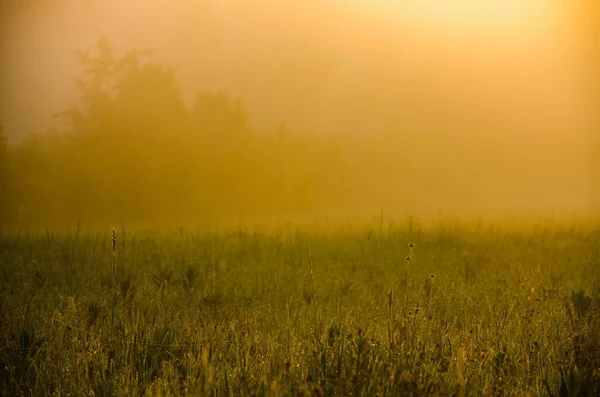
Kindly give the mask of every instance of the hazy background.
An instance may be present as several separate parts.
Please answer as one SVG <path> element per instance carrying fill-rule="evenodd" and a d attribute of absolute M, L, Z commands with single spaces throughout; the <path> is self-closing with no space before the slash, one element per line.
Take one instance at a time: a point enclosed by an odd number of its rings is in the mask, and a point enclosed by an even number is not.
<path fill-rule="evenodd" d="M 179 85 L 188 103 L 198 90 L 222 90 L 242 99 L 257 127 L 274 128 L 283 120 L 301 129 L 335 130 L 365 133 L 410 116 L 421 124 L 443 116 L 447 122 L 472 119 L 474 113 L 498 123 L 517 123 L 532 133 L 570 134 L 574 124 L 582 124 L 583 98 L 579 74 L 581 55 L 574 44 L 576 36 L 564 4 L 556 0 L 454 1 L 408 0 L 400 2 L 386 0 L 302 1 L 216 1 L 118 0 L 96 1 L 56 0 L 23 1 L 5 0 L 2 21 L 2 113 L 7 135 L 13 139 L 48 127 L 48 115 L 76 99 L 72 78 L 80 72 L 73 50 L 91 48 L 100 35 L 107 36 L 117 51 L 148 47 L 158 48 L 160 59 L 177 67 Z"/>
<path fill-rule="evenodd" d="M 592 209 L 600 202 L 598 147 L 598 78 L 597 47 L 598 6 L 594 0 L 566 2 L 557 0 L 451 1 L 418 0 L 246 1 L 121 0 L 87 1 L 63 0 L 3 1 L 0 31 L 0 119 L 10 143 L 17 144 L 52 125 L 50 115 L 80 100 L 73 79 L 83 71 L 75 55 L 75 49 L 94 49 L 99 36 L 106 36 L 118 57 L 133 49 L 156 48 L 154 59 L 174 67 L 183 102 L 191 108 L 197 93 L 221 91 L 241 100 L 247 112 L 250 126 L 256 134 L 274 134 L 281 123 L 297 133 L 342 138 L 346 162 L 362 157 L 362 165 L 373 159 L 409 158 L 402 167 L 387 167 L 384 160 L 376 170 L 360 167 L 366 175 L 354 184 L 372 192 L 371 198 L 338 205 L 341 209 L 362 202 L 366 208 L 393 207 L 410 189 L 415 197 L 399 206 L 410 209 L 426 202 L 426 208 L 535 209 Z M 373 172 L 388 175 L 374 183 Z M 327 209 L 336 208 L 337 200 L 330 200 Z"/>

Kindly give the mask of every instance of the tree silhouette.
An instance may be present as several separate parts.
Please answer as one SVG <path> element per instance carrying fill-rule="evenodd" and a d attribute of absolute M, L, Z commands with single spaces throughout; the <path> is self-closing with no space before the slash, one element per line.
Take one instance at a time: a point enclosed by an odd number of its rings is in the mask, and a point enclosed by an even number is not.
<path fill-rule="evenodd" d="M 121 57 L 116 56 L 107 39 L 101 37 L 94 52 L 80 51 L 76 53 L 83 72 L 75 81 L 81 97 L 77 104 L 56 114 L 66 122 L 61 133 L 46 133 L 32 137 L 0 158 L 6 164 L 10 158 L 10 175 L 1 180 L 11 182 L 12 203 L 23 203 L 27 208 L 28 221 L 35 220 L 40 225 L 73 223 L 80 219 L 89 223 L 128 224 L 179 221 L 209 217 L 322 211 L 354 202 L 364 205 L 375 188 L 364 189 L 365 184 L 381 184 L 382 160 L 366 162 L 359 159 L 370 157 L 362 145 L 353 155 L 341 140 L 312 134 L 293 133 L 284 125 L 271 133 L 257 133 L 251 128 L 248 115 L 240 100 L 235 100 L 225 93 L 200 92 L 188 110 L 181 99 L 173 68 L 149 58 L 154 52 L 149 50 L 131 50 Z"/>
<path fill-rule="evenodd" d="M 232 101 L 230 97 L 223 93 L 218 93 L 214 94 L 208 93 L 199 93 L 196 97 L 195 101 L 192 107 L 191 116 L 193 127 L 201 133 L 211 135 L 217 135 L 225 132 L 228 136 L 237 137 L 249 133 L 248 118 L 246 112 L 239 100 Z"/>

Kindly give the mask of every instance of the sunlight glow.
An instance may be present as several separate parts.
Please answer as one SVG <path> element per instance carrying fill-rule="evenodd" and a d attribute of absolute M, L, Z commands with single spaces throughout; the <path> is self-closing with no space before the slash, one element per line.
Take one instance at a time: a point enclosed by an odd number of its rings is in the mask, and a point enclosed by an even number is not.
<path fill-rule="evenodd" d="M 537 27 L 551 19 L 551 15 L 555 12 L 556 8 L 555 0 L 467 0 L 379 0 L 368 3 L 365 7 L 377 7 L 381 12 L 399 14 L 415 23 L 431 28 L 434 26 L 439 29 L 454 28 L 462 28 L 507 29 Z"/>

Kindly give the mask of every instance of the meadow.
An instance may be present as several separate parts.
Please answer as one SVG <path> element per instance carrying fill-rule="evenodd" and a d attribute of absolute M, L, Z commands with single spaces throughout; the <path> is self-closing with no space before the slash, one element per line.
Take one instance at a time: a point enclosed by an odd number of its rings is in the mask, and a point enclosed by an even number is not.
<path fill-rule="evenodd" d="M 156 231 L 96 230 L 79 227 L 69 231 L 3 233 L 0 242 L 0 395 L 147 396 L 306 396 L 507 395 L 591 396 L 600 394 L 600 233 L 597 220 L 555 221 L 540 219 L 531 222 L 439 220 L 425 224 L 413 219 L 395 221 L 380 219 L 359 223 L 334 222 L 283 224 L 276 227 L 242 224 L 232 227 L 187 229 L 179 226 Z"/>

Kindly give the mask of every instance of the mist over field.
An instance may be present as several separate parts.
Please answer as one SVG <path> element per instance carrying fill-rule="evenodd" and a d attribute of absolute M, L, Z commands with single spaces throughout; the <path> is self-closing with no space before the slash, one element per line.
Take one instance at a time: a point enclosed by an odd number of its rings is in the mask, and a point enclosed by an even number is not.
<path fill-rule="evenodd" d="M 209 216 L 245 217 L 319 213 L 378 214 L 436 213 L 540 213 L 597 211 L 600 200 L 598 81 L 597 14 L 594 2 L 529 1 L 479 2 L 389 1 L 276 2 L 272 1 L 98 1 L 46 0 L 37 2 L 3 1 L 0 31 L 0 118 L 7 144 L 2 153 L 2 219 L 11 226 L 73 225 L 79 218 L 91 224 L 197 222 Z"/>
<path fill-rule="evenodd" d="M 0 0 L 0 396 L 414 396 L 600 396 L 600 0 L 99 0 Z"/>

